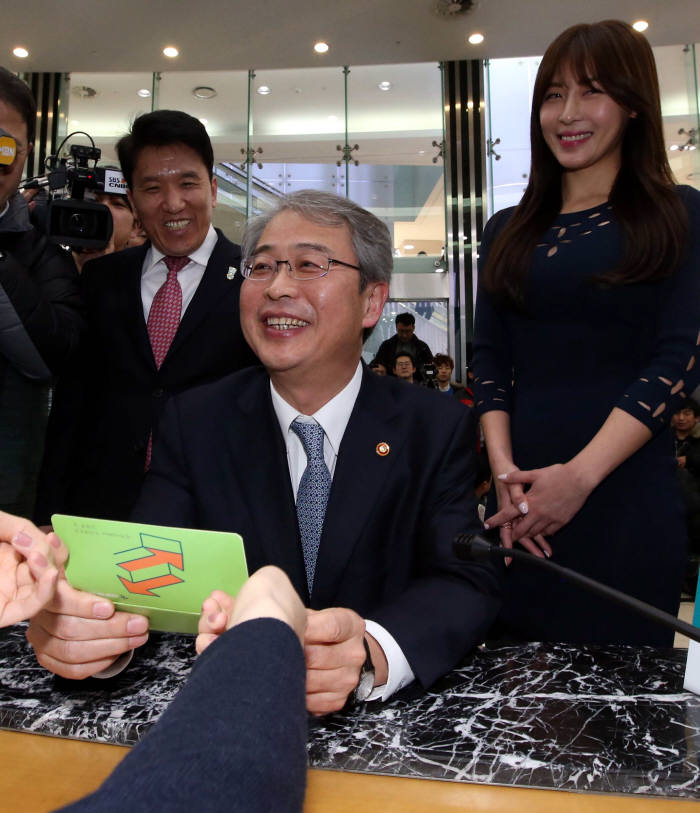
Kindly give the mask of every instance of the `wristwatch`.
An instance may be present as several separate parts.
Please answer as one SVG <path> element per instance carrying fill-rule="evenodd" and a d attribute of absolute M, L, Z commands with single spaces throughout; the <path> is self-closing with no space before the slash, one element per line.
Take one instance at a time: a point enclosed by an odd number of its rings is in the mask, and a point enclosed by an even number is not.
<path fill-rule="evenodd" d="M 355 703 L 364 702 L 369 696 L 374 688 L 375 676 L 375 669 L 371 657 L 370 649 L 366 637 L 362 636 L 365 649 L 366 657 L 360 671 L 359 681 L 353 693 L 353 700 Z"/>

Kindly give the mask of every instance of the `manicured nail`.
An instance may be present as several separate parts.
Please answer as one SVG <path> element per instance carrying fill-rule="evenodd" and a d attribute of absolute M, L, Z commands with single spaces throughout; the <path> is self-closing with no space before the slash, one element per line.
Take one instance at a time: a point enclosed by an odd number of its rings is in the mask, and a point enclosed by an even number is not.
<path fill-rule="evenodd" d="M 483 529 L 490 529 L 490 525 L 488 523 L 484 523 L 483 527 L 485 528 Z"/>
<path fill-rule="evenodd" d="M 521 514 L 527 514 L 529 509 L 528 506 L 527 502 L 521 502 L 518 507 Z"/>
<path fill-rule="evenodd" d="M 15 536 L 12 541 L 13 543 L 18 545 L 22 547 L 29 547 L 34 543 L 31 537 L 23 531 L 19 531 Z"/>
<path fill-rule="evenodd" d="M 551 557 L 551 553 L 546 550 L 543 550 L 545 557 L 549 558 Z"/>
<path fill-rule="evenodd" d="M 34 556 L 34 563 L 39 567 L 43 568 L 48 565 L 48 561 L 43 554 L 37 552 Z"/>
<path fill-rule="evenodd" d="M 508 476 L 508 474 L 506 473 L 501 474 L 497 475 L 497 479 L 502 480 L 506 480 Z"/>
<path fill-rule="evenodd" d="M 107 602 L 95 602 L 93 606 L 93 613 L 94 617 L 99 618 L 105 619 L 111 617 L 112 613 L 112 606 Z"/>

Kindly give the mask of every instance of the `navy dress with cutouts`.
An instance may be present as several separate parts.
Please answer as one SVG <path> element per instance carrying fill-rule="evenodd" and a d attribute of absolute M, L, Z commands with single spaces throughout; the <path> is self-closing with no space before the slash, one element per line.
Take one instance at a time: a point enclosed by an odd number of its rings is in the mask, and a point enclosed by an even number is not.
<path fill-rule="evenodd" d="M 678 187 L 690 219 L 690 243 L 684 261 L 673 275 L 660 281 L 620 286 L 600 286 L 595 277 L 619 265 L 624 241 L 611 205 L 559 216 L 537 245 L 526 289 L 527 313 L 517 313 L 480 289 L 477 302 L 474 347 L 475 405 L 479 414 L 498 409 L 510 412 L 514 462 L 523 470 L 567 462 L 591 440 L 615 406 L 629 413 L 651 430 L 652 438 L 596 488 L 578 514 L 550 539 L 556 560 L 673 613 L 677 612 L 687 544 L 682 501 L 678 492 L 669 422 L 679 400 L 698 385 L 700 326 L 700 193 L 688 187 Z M 552 576 L 515 562 L 507 573 L 501 634 L 514 639 L 672 645 L 673 634 L 660 626 Z M 513 210 L 499 212 L 486 226 L 480 252 L 482 266 L 493 240 Z M 496 511 L 493 493 L 486 517 Z"/>

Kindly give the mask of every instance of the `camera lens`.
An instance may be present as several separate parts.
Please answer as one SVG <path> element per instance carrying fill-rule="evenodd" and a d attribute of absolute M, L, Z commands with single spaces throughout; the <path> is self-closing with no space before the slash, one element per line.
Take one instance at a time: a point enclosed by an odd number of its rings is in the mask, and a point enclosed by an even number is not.
<path fill-rule="evenodd" d="M 67 233 L 73 236 L 79 236 L 86 237 L 92 235 L 95 229 L 95 217 L 88 213 L 72 212 L 68 220 L 67 229 Z"/>

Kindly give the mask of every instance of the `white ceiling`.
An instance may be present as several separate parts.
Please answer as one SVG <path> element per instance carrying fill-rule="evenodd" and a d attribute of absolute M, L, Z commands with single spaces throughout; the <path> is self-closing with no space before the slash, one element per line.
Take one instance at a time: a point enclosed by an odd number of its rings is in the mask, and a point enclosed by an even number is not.
<path fill-rule="evenodd" d="M 614 17 L 630 21 L 643 17 L 650 22 L 648 37 L 654 46 L 700 41 L 700 4 L 699 0 L 536 0 L 480 0 L 472 11 L 446 19 L 434 13 L 436 0 L 263 0 L 122 0 L 113 3 L 106 0 L 22 0 L 3 3 L 0 37 L 0 63 L 14 70 L 47 71 L 97 71 L 232 70 L 428 62 L 476 56 L 498 57 L 541 54 L 549 41 L 570 24 Z M 481 46 L 467 46 L 465 37 L 476 29 L 487 37 Z M 167 44 L 177 45 L 182 56 L 170 61 L 160 53 Z M 331 44 L 327 55 L 317 56 L 311 46 L 319 38 Z M 19 60 L 10 53 L 15 45 L 24 45 L 30 52 L 29 59 Z"/>

